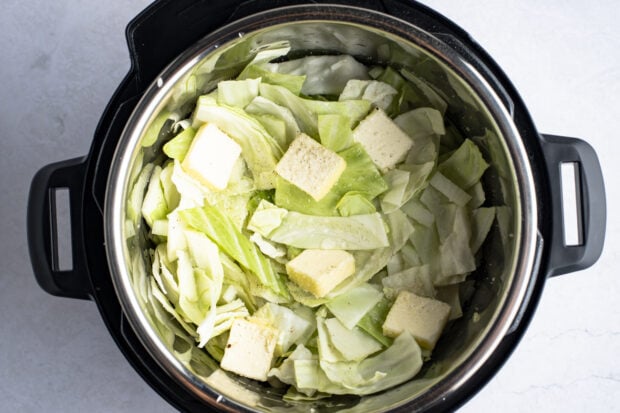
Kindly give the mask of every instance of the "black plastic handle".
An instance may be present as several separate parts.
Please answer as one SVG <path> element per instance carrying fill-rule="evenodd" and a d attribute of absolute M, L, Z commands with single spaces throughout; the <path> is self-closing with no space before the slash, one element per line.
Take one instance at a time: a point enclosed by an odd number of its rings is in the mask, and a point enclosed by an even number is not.
<path fill-rule="evenodd" d="M 53 295 L 81 299 L 90 299 L 90 285 L 88 279 L 83 250 L 80 213 L 83 189 L 85 169 L 85 158 L 77 158 L 47 165 L 38 171 L 31 184 L 28 203 L 27 218 L 27 232 L 30 257 L 36 279 L 40 286 L 47 292 Z M 69 204 L 71 215 L 71 230 L 72 268 L 68 270 L 59 269 L 55 196 L 55 190 L 61 188 L 67 188 L 69 192 Z"/>
<path fill-rule="evenodd" d="M 548 275 L 553 276 L 575 271 L 586 269 L 595 263 L 601 255 L 604 243 L 606 223 L 606 202 L 604 184 L 599 160 L 593 148 L 587 143 L 580 139 L 548 135 L 541 135 L 541 142 L 550 182 L 550 191 L 552 207 L 552 237 L 550 244 Z M 577 207 L 580 220 L 582 238 L 579 245 L 566 245 L 564 238 L 564 224 L 562 204 L 561 167 L 562 163 L 572 163 L 578 164 L 578 170 L 576 182 L 578 195 L 578 203 Z"/>

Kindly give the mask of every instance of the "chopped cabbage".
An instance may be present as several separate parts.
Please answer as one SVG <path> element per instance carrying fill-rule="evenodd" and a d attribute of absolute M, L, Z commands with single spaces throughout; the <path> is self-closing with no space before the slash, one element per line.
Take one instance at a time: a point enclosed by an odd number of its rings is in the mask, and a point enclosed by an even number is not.
<path fill-rule="evenodd" d="M 269 379 L 290 386 L 283 397 L 290 401 L 315 400 L 334 394 L 366 395 L 387 389 L 414 378 L 431 352 L 422 352 L 415 338 L 406 331 L 394 339 L 383 335 L 383 325 L 397 295 L 403 291 L 446 301 L 452 306 L 451 320 L 462 315 L 459 291 L 477 264 L 477 254 L 496 221 L 500 232 L 506 232 L 511 210 L 487 200 L 481 179 L 489 166 L 483 155 L 493 149 L 495 135 L 488 131 L 483 138 L 466 138 L 446 117 L 446 96 L 408 68 L 368 67 L 350 56 L 312 56 L 287 60 L 290 46 L 286 40 L 253 50 L 251 61 L 235 78 L 230 65 L 236 56 L 223 54 L 222 62 L 208 61 L 188 82 L 182 98 L 199 93 L 198 75 L 222 64 L 226 78 L 197 99 L 192 115 L 185 119 L 165 111 L 156 117 L 145 134 L 144 145 L 162 144 L 163 156 L 155 163 L 138 164 L 132 171 L 126 217 L 127 234 L 134 243 L 143 230 L 152 249 L 131 255 L 131 275 L 139 301 L 149 310 L 148 318 L 165 343 L 181 361 L 196 369 L 215 370 L 227 349 L 228 332 L 236 319 L 245 318 L 278 331 Z M 278 176 L 274 168 L 289 145 L 302 132 L 345 159 L 346 167 L 327 194 L 318 202 L 294 184 Z M 207 188 L 184 171 L 181 165 L 199 126 L 207 122 L 213 123 L 243 148 L 225 189 Z M 320 298 L 288 279 L 285 265 L 305 249 L 332 249 L 348 251 L 355 264 L 353 272 Z M 414 143 L 404 159 L 388 171 L 380 171 L 361 145 L 354 141 L 352 130 L 375 107 L 384 110 Z"/>

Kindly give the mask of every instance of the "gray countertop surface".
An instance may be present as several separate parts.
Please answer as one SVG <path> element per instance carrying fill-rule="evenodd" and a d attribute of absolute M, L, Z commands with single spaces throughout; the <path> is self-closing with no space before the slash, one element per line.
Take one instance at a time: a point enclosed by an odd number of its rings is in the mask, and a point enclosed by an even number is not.
<path fill-rule="evenodd" d="M 29 260 L 26 236 L 26 209 L 29 184 L 35 172 L 45 164 L 87 154 L 100 115 L 130 65 L 123 32 L 127 22 L 148 4 L 149 0 L 59 0 L 3 1 L 0 22 L 0 184 L 2 201 L 0 209 L 0 412 L 164 412 L 174 410 L 133 371 L 108 333 L 93 302 L 54 297 L 43 292 L 36 283 Z M 462 412 L 585 411 L 619 411 L 620 379 L 620 279 L 618 275 L 620 219 L 614 212 L 620 201 L 620 190 L 615 180 L 620 174 L 620 139 L 618 135 L 620 114 L 620 4 L 616 1 L 523 1 L 422 0 L 460 25 L 492 55 L 519 90 L 541 132 L 584 138 L 597 150 L 606 180 L 608 215 L 606 246 L 600 261 L 588 270 L 548 280 L 533 322 L 516 351 L 493 380 L 462 408 Z"/>

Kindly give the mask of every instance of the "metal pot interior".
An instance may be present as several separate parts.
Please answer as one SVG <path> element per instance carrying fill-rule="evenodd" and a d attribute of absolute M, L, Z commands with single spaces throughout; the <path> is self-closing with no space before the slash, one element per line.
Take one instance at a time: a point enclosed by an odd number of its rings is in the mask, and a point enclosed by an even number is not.
<path fill-rule="evenodd" d="M 441 403 L 441 399 L 466 382 L 468 377 L 483 366 L 515 320 L 533 271 L 536 218 L 532 179 L 524 149 L 506 107 L 480 73 L 465 61 L 459 53 L 434 36 L 408 23 L 379 13 L 348 7 L 304 6 L 287 8 L 261 14 L 236 22 L 208 36 L 173 62 L 147 91 L 132 116 L 122 136 L 112 165 L 105 210 L 107 251 L 117 292 L 125 313 L 149 353 L 168 373 L 186 386 L 197 398 L 226 409 L 246 409 L 252 411 L 345 411 L 349 412 L 386 411 L 406 406 L 408 411 Z M 145 163 L 162 161 L 161 147 L 171 136 L 160 136 L 153 145 L 144 146 L 145 132 L 163 110 L 185 116 L 189 114 L 197 96 L 213 89 L 218 81 L 234 77 L 259 52 L 275 42 L 290 42 L 292 58 L 309 54 L 350 54 L 365 63 L 386 64 L 410 69 L 448 102 L 446 116 L 461 132 L 476 139 L 491 167 L 483 177 L 488 204 L 502 207 L 479 256 L 479 268 L 470 275 L 463 291 L 464 315 L 449 325 L 433 353 L 432 359 L 415 379 L 391 390 L 362 398 L 335 396 L 308 404 L 283 402 L 279 390 L 223 372 L 207 354 L 187 360 L 180 356 L 184 349 L 169 344 L 152 323 L 152 307 L 141 297 L 147 281 L 139 268 L 151 268 L 144 224 L 126 225 L 126 205 L 135 177 Z"/>

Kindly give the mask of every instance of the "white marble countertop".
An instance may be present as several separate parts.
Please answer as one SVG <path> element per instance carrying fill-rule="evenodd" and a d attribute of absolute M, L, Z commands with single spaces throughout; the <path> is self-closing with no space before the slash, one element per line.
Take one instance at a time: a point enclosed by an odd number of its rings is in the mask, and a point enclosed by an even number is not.
<path fill-rule="evenodd" d="M 25 235 L 25 209 L 29 182 L 41 165 L 85 154 L 102 111 L 129 66 L 123 31 L 128 21 L 150 1 L 146 0 L 21 1 L 5 0 L 0 15 L 0 132 L 0 229 L 0 412 L 163 412 L 172 410 L 130 367 L 108 334 L 93 302 L 50 297 L 39 288 L 32 274 Z M 598 151 L 607 185 L 608 225 L 605 251 L 599 262 L 591 269 L 549 280 L 532 323 L 520 345 L 496 377 L 463 408 L 462 412 L 585 411 L 619 411 L 620 379 L 620 278 L 618 274 L 620 219 L 614 212 L 620 202 L 620 193 L 615 181 L 620 171 L 619 117 L 620 113 L 620 4 L 616 1 L 522 1 L 423 0 L 467 30 L 497 61 L 518 88 L 541 132 L 584 138 Z"/>

